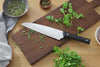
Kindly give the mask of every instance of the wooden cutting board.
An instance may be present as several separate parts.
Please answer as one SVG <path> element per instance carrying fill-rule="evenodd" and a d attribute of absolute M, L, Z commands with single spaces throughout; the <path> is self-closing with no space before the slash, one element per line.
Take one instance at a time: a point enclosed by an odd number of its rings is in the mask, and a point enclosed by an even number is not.
<path fill-rule="evenodd" d="M 35 63 L 37 61 L 46 55 L 51 51 L 54 46 L 59 46 L 69 41 L 71 39 L 63 39 L 59 41 L 46 36 L 43 40 L 42 42 L 40 39 L 40 37 L 43 35 L 36 32 L 33 34 L 31 34 L 31 38 L 29 40 L 28 38 L 26 34 L 27 33 L 23 33 L 21 36 L 22 31 L 26 31 L 27 32 L 31 29 L 25 28 L 24 28 L 22 29 L 16 33 L 12 35 L 13 38 L 18 45 L 20 47 L 24 54 L 27 59 L 30 63 L 31 64 Z M 78 20 L 74 19 L 72 28 L 68 28 L 64 26 L 66 25 L 63 25 L 64 31 L 71 32 L 69 33 L 76 34 L 77 32 L 77 27 L 80 26 L 85 29 L 86 29 L 95 23 L 100 20 L 100 15 L 97 14 L 94 9 L 96 6 L 100 5 L 100 1 L 99 0 L 95 0 L 90 3 L 89 3 L 85 0 L 71 0 L 68 2 L 73 4 L 72 5 L 74 9 L 77 13 L 82 13 L 85 17 L 86 18 L 82 18 Z M 33 22 L 40 24 L 52 27 L 59 29 L 61 29 L 59 25 L 57 23 L 48 21 L 45 17 L 49 15 L 53 15 L 54 17 L 58 19 L 59 18 L 64 16 L 60 13 L 59 9 L 63 6 L 61 4 L 61 6 L 57 8 L 51 12 L 39 19 Z M 43 47 L 41 50 L 40 47 Z"/>

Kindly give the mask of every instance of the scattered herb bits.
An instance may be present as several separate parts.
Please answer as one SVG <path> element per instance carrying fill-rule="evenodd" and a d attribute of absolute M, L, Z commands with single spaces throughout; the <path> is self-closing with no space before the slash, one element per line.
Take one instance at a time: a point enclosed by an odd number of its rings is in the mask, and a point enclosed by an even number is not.
<path fill-rule="evenodd" d="M 55 65 L 57 67 L 85 67 L 85 64 L 82 64 L 82 62 L 81 57 L 75 52 L 77 51 L 70 51 L 70 48 L 68 46 L 66 49 L 62 50 L 58 47 L 55 46 L 53 49 L 54 50 L 54 54 L 57 54 L 58 56 L 58 58 L 54 59 Z"/>
<path fill-rule="evenodd" d="M 26 33 L 26 34 L 28 37 L 29 40 L 30 38 L 30 33 Z"/>
<path fill-rule="evenodd" d="M 68 7 L 68 2 L 64 2 L 63 5 L 63 9 L 67 9 Z"/>
<path fill-rule="evenodd" d="M 20 1 L 15 1 L 11 2 L 8 6 L 7 10 L 10 15 L 18 17 L 16 16 L 20 16 L 24 13 L 25 9 L 26 8 L 24 3 Z"/>
<path fill-rule="evenodd" d="M 27 31 L 24 30 L 21 32 L 25 33 Z"/>
<path fill-rule="evenodd" d="M 45 35 L 43 35 L 40 37 L 40 41 L 43 41 L 43 38 L 45 38 Z"/>
<path fill-rule="evenodd" d="M 40 47 L 40 49 L 43 49 L 43 47 Z"/>
<path fill-rule="evenodd" d="M 35 31 L 31 30 L 28 32 L 33 34 L 34 32 Z"/>
<path fill-rule="evenodd" d="M 62 8 L 60 8 L 60 12 L 65 16 L 65 12 L 67 12 Z"/>
<path fill-rule="evenodd" d="M 77 35 L 80 36 L 79 31 L 84 31 L 84 28 L 80 27 L 77 27 Z"/>

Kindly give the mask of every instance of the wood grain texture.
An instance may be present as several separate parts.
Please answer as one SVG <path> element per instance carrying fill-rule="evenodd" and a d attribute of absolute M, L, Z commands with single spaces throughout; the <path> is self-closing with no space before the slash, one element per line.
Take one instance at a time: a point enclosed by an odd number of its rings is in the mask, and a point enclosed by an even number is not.
<path fill-rule="evenodd" d="M 29 64 L 29 63 L 22 52 L 21 51 L 18 46 L 15 45 L 15 41 L 12 38 L 12 34 L 16 33 L 17 32 L 24 27 L 20 25 L 21 23 L 25 22 L 29 21 L 27 22 L 32 22 L 45 15 L 49 12 L 53 10 L 62 4 L 62 3 L 68 1 L 66 0 L 51 0 L 52 2 L 52 7 L 50 9 L 46 10 L 41 9 L 39 5 L 39 0 L 28 0 L 30 5 L 29 12 L 28 10 L 27 14 L 22 17 L 19 18 L 19 20 L 12 31 L 9 33 L 8 37 L 9 43 L 11 46 L 13 51 L 13 55 L 12 59 L 10 63 L 7 67 L 55 67 L 54 64 L 53 59 L 57 57 L 57 56 L 52 53 L 50 53 L 46 56 L 40 60 L 36 63 L 32 65 Z M 83 32 L 82 31 L 81 36 L 88 37 L 92 40 L 91 41 L 90 45 L 87 45 L 74 40 L 72 40 L 66 43 L 61 46 L 61 49 L 65 49 L 66 46 L 67 48 L 67 46 L 71 48 L 71 50 L 77 50 L 77 51 L 80 55 L 82 57 L 82 61 L 85 62 L 86 62 L 86 67 L 100 67 L 100 45 L 96 42 L 95 38 L 94 34 L 95 36 L 95 31 L 98 26 L 100 26 L 100 21 L 98 22 L 97 22 L 93 25 L 87 29 Z M 2 11 L 2 6 L 3 0 L 0 0 L 0 11 Z M 94 9 L 97 11 L 100 15 L 100 7 L 98 7 Z M 88 0 L 89 2 L 92 0 Z"/>
<path fill-rule="evenodd" d="M 13 38 L 16 42 L 23 52 L 25 56 L 30 63 L 31 64 L 35 63 L 37 61 L 46 55 L 52 50 L 54 46 L 60 46 L 70 40 L 68 39 L 63 39 L 59 41 L 51 38 L 49 37 L 45 37 L 43 40 L 45 41 L 35 41 L 35 39 L 40 39 L 40 36 L 43 36 L 38 34 L 40 33 L 33 34 L 31 35 L 31 39 L 28 39 L 27 35 L 25 34 L 21 35 L 20 33 L 24 30 L 28 32 L 31 29 L 24 28 L 23 29 L 13 35 Z M 98 6 L 100 3 L 100 1 L 96 0 L 91 3 L 89 3 L 85 0 L 70 0 L 69 3 L 72 3 L 73 9 L 78 13 L 82 13 L 85 17 L 86 18 L 81 18 L 78 20 L 74 19 L 73 21 L 73 25 L 75 25 L 70 28 L 67 28 L 66 26 L 62 24 L 64 29 L 64 31 L 66 31 L 73 34 L 77 34 L 77 27 L 81 26 L 82 28 L 86 29 L 95 23 L 100 20 L 100 15 L 99 15 L 94 11 L 94 7 Z M 58 18 L 62 17 L 61 18 L 64 16 L 60 13 L 59 9 L 62 8 L 62 4 L 61 6 L 51 12 L 37 20 L 34 22 L 36 23 L 52 27 L 59 29 L 61 29 L 59 25 L 56 24 L 58 23 L 52 22 L 52 23 L 45 18 L 45 17 L 49 15 L 53 15 L 54 17 L 58 19 Z M 40 49 L 40 47 L 43 47 L 43 49 Z"/>

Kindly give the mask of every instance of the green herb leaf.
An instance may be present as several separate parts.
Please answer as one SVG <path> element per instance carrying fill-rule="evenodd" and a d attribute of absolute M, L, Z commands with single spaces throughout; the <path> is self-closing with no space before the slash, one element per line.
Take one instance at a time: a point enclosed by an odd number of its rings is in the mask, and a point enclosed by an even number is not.
<path fill-rule="evenodd" d="M 54 18 L 54 16 L 46 16 L 46 19 L 50 20 L 49 21 L 53 22 Z"/>
<path fill-rule="evenodd" d="M 63 9 L 67 9 L 68 5 L 68 2 L 64 2 L 63 5 Z"/>
<path fill-rule="evenodd" d="M 57 19 L 55 19 L 55 22 L 58 23 L 60 21 Z"/>
<path fill-rule="evenodd" d="M 69 7 L 68 12 L 72 15 L 73 10 L 72 5 L 72 3 L 69 3 Z"/>
<path fill-rule="evenodd" d="M 43 49 L 43 47 L 40 47 L 40 49 Z"/>
<path fill-rule="evenodd" d="M 29 30 L 29 33 L 34 33 L 34 30 Z"/>
<path fill-rule="evenodd" d="M 78 27 L 77 28 L 77 35 L 80 36 L 79 31 L 84 31 L 84 28 Z"/>
<path fill-rule="evenodd" d="M 65 15 L 65 14 L 66 10 L 65 12 L 63 8 L 60 8 L 60 12 Z"/>
<path fill-rule="evenodd" d="M 80 17 L 84 18 L 85 16 L 81 13 L 78 15 L 74 10 L 73 12 L 73 16 L 77 19 L 82 18 Z"/>
<path fill-rule="evenodd" d="M 62 22 L 62 19 L 60 17 L 59 19 L 55 19 L 56 24 L 57 23 Z"/>
<path fill-rule="evenodd" d="M 21 32 L 25 33 L 27 31 L 24 30 Z"/>
<path fill-rule="evenodd" d="M 44 37 L 45 39 L 45 35 L 42 35 L 40 38 L 40 39 L 42 42 Z"/>
<path fill-rule="evenodd" d="M 50 20 L 51 16 L 46 16 L 46 19 Z"/>
<path fill-rule="evenodd" d="M 68 27 L 72 25 L 70 22 L 70 18 L 71 16 L 72 15 L 68 14 L 64 16 L 63 20 L 63 24 L 64 24 Z"/>
<path fill-rule="evenodd" d="M 51 16 L 50 21 L 52 22 L 54 20 L 54 16 Z"/>
<path fill-rule="evenodd" d="M 84 28 L 78 27 L 77 26 L 77 30 L 82 31 L 84 31 Z"/>
<path fill-rule="evenodd" d="M 54 48 L 53 49 L 55 54 L 59 54 L 61 51 L 62 50 L 58 47 L 54 46 Z"/>
<path fill-rule="evenodd" d="M 26 33 L 26 34 L 28 37 L 29 40 L 30 38 L 30 33 Z"/>

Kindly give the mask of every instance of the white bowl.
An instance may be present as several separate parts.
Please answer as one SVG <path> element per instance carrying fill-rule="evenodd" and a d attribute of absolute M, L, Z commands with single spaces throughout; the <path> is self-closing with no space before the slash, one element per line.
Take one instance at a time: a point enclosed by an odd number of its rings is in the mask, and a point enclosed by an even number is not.
<path fill-rule="evenodd" d="M 100 36 L 100 25 L 96 30 L 95 35 L 96 41 L 100 44 L 99 38 Z"/>

